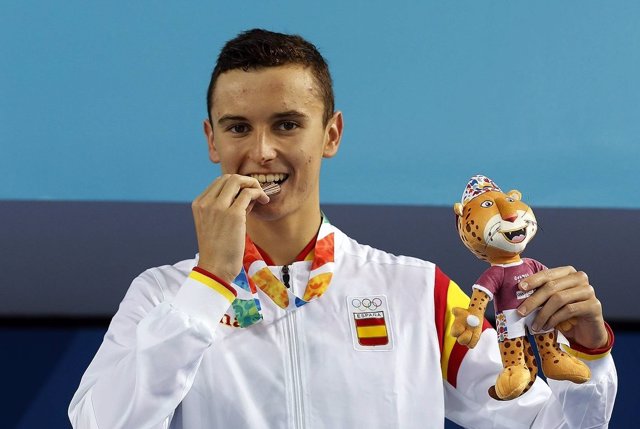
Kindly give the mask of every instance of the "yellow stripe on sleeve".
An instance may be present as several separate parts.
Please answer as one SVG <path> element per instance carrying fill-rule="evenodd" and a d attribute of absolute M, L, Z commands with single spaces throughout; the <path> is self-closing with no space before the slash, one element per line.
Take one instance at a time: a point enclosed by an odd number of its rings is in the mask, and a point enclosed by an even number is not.
<path fill-rule="evenodd" d="M 234 294 L 225 287 L 218 282 L 213 279 L 198 272 L 192 271 L 188 277 L 203 284 L 214 290 L 224 296 L 229 302 L 234 302 L 235 298 Z"/>
<path fill-rule="evenodd" d="M 610 353 L 610 350 L 600 354 L 589 354 L 577 351 L 569 347 L 564 344 L 561 344 L 561 348 L 568 354 L 577 358 L 584 360 L 591 361 L 603 358 Z"/>

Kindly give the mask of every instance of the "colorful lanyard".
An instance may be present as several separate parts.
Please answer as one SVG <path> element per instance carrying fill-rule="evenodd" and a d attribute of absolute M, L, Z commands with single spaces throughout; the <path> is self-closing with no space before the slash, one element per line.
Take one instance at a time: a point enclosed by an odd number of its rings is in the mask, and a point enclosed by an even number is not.
<path fill-rule="evenodd" d="M 261 307 L 257 292 L 256 286 L 262 290 L 277 306 L 288 311 L 292 311 L 321 296 L 328 289 L 334 270 L 334 228 L 324 215 L 316 241 L 313 259 L 306 288 L 302 297 L 298 297 L 288 288 L 272 273 L 255 245 L 247 234 L 246 239 L 243 263 L 243 268 L 232 284 L 239 293 L 231 305 L 234 311 L 240 327 L 248 327 L 262 320 Z"/>

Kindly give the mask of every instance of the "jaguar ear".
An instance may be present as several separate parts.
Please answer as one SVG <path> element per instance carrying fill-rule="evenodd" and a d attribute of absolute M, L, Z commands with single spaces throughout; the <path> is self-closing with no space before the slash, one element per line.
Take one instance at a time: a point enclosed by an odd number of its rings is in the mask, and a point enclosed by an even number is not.
<path fill-rule="evenodd" d="M 518 201 L 522 199 L 522 193 L 517 190 L 512 190 L 507 193 L 507 195 L 517 201 Z"/>
<path fill-rule="evenodd" d="M 463 207 L 461 203 L 455 203 L 453 207 L 454 213 L 459 216 L 462 216 L 463 212 Z"/>

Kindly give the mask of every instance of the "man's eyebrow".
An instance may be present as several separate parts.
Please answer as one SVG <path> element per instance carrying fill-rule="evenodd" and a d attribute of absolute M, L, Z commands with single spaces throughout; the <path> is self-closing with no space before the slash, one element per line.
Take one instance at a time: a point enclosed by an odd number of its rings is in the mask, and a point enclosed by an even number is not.
<path fill-rule="evenodd" d="M 304 119 L 308 118 L 308 115 L 299 111 L 295 110 L 288 110 L 290 111 L 279 112 L 272 115 L 271 118 L 274 119 L 291 118 Z M 239 115 L 226 114 L 218 119 L 217 124 L 223 124 L 224 122 L 235 121 L 249 121 L 246 117 Z"/>
<path fill-rule="evenodd" d="M 304 119 L 308 118 L 308 115 L 299 111 L 295 110 L 291 110 L 289 111 L 281 112 L 273 114 L 272 117 L 273 119 L 290 118 Z"/>
<path fill-rule="evenodd" d="M 224 115 L 219 119 L 217 120 L 218 124 L 222 124 L 223 122 L 234 121 L 248 121 L 245 117 L 237 115 Z"/>

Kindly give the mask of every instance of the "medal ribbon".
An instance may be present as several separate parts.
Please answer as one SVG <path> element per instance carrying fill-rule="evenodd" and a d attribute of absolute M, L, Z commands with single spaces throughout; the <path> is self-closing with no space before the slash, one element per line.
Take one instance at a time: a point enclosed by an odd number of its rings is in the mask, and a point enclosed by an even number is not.
<path fill-rule="evenodd" d="M 243 293 L 239 293 L 232 303 L 232 307 L 236 315 L 240 327 L 248 327 L 262 319 L 260 302 L 257 293 L 256 287 L 260 288 L 277 306 L 288 311 L 293 311 L 319 297 L 328 289 L 334 270 L 334 228 L 324 215 L 316 241 L 313 260 L 306 288 L 302 297 L 298 297 L 277 278 L 271 271 L 253 242 L 246 236 L 245 247 L 242 270 L 233 282 L 232 287 L 237 290 L 241 289 Z"/>

